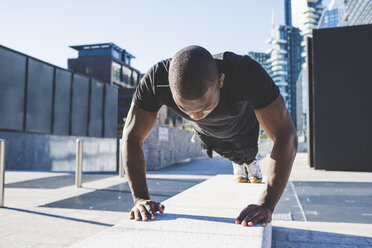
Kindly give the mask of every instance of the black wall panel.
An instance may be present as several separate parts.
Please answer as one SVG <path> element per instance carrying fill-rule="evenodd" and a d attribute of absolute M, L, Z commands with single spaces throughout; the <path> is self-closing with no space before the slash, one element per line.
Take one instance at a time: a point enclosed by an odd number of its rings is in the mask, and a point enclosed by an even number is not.
<path fill-rule="evenodd" d="M 104 112 L 105 110 L 104 119 L 104 137 L 110 138 L 114 138 L 117 137 L 117 124 L 118 102 L 118 89 L 114 87 L 108 86 L 110 85 L 105 85 L 105 97 Z"/>
<path fill-rule="evenodd" d="M 4 47 L 0 46 L 0 130 L 12 130 L 22 132 L 32 132 L 50 134 L 83 136 L 104 137 L 116 138 L 118 102 L 118 89 L 81 74 L 74 74 L 70 71 L 65 70 Z"/>
<path fill-rule="evenodd" d="M 53 86 L 53 73 L 54 68 L 49 65 L 30 58 L 28 64 L 28 75 L 27 98 L 26 130 L 28 132 L 51 133 L 52 108 Z"/>
<path fill-rule="evenodd" d="M 98 137 L 102 137 L 102 133 L 103 129 L 102 130 L 103 120 L 102 121 L 103 113 L 103 101 L 104 85 L 96 80 L 92 78 L 91 85 L 90 110 L 89 127 L 89 136 Z"/>
<path fill-rule="evenodd" d="M 74 74 L 72 88 L 72 101 L 71 124 L 71 135 L 80 136 L 87 136 L 88 130 L 88 113 L 89 83 L 89 78 L 82 76 L 83 75 Z"/>
<path fill-rule="evenodd" d="M 313 68 L 314 74 L 313 88 L 314 114 L 312 118 L 314 126 L 314 155 L 315 169 L 338 170 L 372 171 L 372 71 L 372 25 L 314 30 L 313 39 Z"/>
<path fill-rule="evenodd" d="M 56 68 L 55 89 L 54 110 L 53 133 L 61 135 L 69 135 L 70 103 L 71 79 L 72 73 L 68 71 Z"/>
<path fill-rule="evenodd" d="M 26 70 L 26 56 L 21 55 L 0 47 L 0 129 L 21 131 L 23 130 L 24 108 L 25 80 Z"/>

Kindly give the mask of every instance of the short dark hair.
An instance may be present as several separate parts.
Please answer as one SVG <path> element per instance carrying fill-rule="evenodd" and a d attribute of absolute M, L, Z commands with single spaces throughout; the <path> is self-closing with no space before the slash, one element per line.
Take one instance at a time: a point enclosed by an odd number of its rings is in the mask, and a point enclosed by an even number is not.
<path fill-rule="evenodd" d="M 188 46 L 175 54 L 171 61 L 169 71 L 169 81 L 171 89 L 181 96 L 183 98 L 187 100 L 194 100 L 203 96 L 210 87 L 218 85 L 219 74 L 217 66 L 211 54 L 205 49 L 199 46 Z"/>

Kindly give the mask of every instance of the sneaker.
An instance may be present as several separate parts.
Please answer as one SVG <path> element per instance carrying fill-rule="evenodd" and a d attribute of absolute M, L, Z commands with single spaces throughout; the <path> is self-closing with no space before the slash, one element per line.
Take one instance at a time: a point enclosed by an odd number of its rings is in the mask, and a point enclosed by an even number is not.
<path fill-rule="evenodd" d="M 253 162 L 247 165 L 248 164 L 244 164 L 248 174 L 249 182 L 252 183 L 261 183 L 262 181 L 262 174 L 260 170 L 259 166 L 256 159 Z"/>
<path fill-rule="evenodd" d="M 248 183 L 248 179 L 240 176 L 235 178 L 234 177 L 234 181 L 238 183 Z"/>
<path fill-rule="evenodd" d="M 238 183 L 247 183 L 248 181 L 248 175 L 245 167 L 244 164 L 240 165 L 233 162 L 232 164 L 233 166 L 233 171 L 234 177 L 235 175 L 234 181 Z"/>

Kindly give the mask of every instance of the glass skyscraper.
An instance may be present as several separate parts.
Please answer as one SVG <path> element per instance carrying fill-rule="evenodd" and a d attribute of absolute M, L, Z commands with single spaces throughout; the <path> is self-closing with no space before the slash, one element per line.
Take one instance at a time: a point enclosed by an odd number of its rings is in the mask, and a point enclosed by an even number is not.
<path fill-rule="evenodd" d="M 267 61 L 269 67 L 268 71 L 273 79 L 273 80 L 278 87 L 285 100 L 287 107 L 295 125 L 297 126 L 297 89 L 296 84 L 304 59 L 301 55 L 303 49 L 300 44 L 303 40 L 300 29 L 291 25 L 293 19 L 291 13 L 291 0 L 284 0 L 285 10 L 285 21 L 286 25 L 275 26 L 274 23 L 271 31 L 271 36 L 267 43 L 271 45 L 267 53 L 271 56 Z"/>
<path fill-rule="evenodd" d="M 301 49 L 301 69 L 297 75 L 296 82 L 296 102 L 297 106 L 296 109 L 297 115 L 296 120 L 296 126 L 298 131 L 302 131 L 305 122 L 304 115 L 307 111 L 307 83 L 306 79 L 307 69 L 307 62 L 306 43 L 307 37 L 312 37 L 312 30 L 316 28 L 321 18 L 322 14 L 324 8 L 322 4 L 323 0 L 284 0 L 292 3 L 286 3 L 292 7 L 288 11 L 292 12 L 284 15 L 291 16 L 291 25 L 300 29 L 300 35 L 302 36 Z"/>
<path fill-rule="evenodd" d="M 300 34 L 300 29 L 286 25 L 274 26 L 271 32 L 271 38 L 267 41 L 271 46 L 267 52 L 271 56 L 267 61 L 271 66 L 270 74 L 276 84 L 279 88 L 281 93 L 286 101 L 286 105 L 295 124 L 297 118 L 296 95 L 296 84 L 298 76 L 301 70 L 301 66 L 303 62 L 301 55 L 302 48 L 301 47 L 302 37 Z"/>
<path fill-rule="evenodd" d="M 347 26 L 357 25 L 370 24 L 372 23 L 372 1 L 370 0 L 343 0 L 345 6 L 344 19 L 345 22 Z"/>
<path fill-rule="evenodd" d="M 291 8 L 292 26 L 299 28 L 301 31 L 301 35 L 305 37 L 312 36 L 312 30 L 317 27 L 317 25 L 324 9 L 322 4 L 322 0 L 293 0 L 291 3 Z"/>
<path fill-rule="evenodd" d="M 333 0 L 324 12 L 319 23 L 318 28 L 327 28 L 347 26 L 368 24 L 372 24 L 372 1 L 368 0 Z"/>

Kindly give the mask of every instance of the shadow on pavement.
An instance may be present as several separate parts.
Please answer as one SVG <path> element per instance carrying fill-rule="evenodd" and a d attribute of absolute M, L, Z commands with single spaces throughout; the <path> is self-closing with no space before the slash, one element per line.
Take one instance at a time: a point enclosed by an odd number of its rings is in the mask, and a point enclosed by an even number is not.
<path fill-rule="evenodd" d="M 191 219 L 203 221 L 218 222 L 224 223 L 228 223 L 235 224 L 235 219 L 233 218 L 229 218 L 210 216 L 204 216 L 194 215 L 182 214 L 166 213 L 166 212 L 163 214 L 158 214 L 156 217 L 156 221 L 164 221 L 180 219 Z"/>
<path fill-rule="evenodd" d="M 273 226 L 272 233 L 272 248 L 296 247 L 319 248 L 323 248 L 358 247 L 371 247 L 372 243 L 372 238 L 368 237 L 352 235 L 339 234 L 328 232 L 324 232 L 282 227 Z"/>
<path fill-rule="evenodd" d="M 28 188 L 51 189 L 56 189 L 68 186 L 75 185 L 75 176 L 76 175 L 72 174 L 70 175 L 66 175 L 51 177 L 35 179 L 25 181 L 6 184 L 5 185 L 6 188 Z M 90 173 L 86 174 L 82 174 L 82 181 L 84 182 L 88 182 L 102 179 L 114 176 L 116 174 L 112 173 Z"/>
<path fill-rule="evenodd" d="M 123 183 L 104 189 L 96 190 L 96 191 L 88 193 L 40 206 L 42 207 L 61 208 L 78 209 L 116 211 L 129 212 L 133 206 L 133 202 L 128 183 Z M 151 199 L 158 202 L 161 202 L 173 196 L 178 194 L 191 187 L 204 181 L 201 179 L 152 179 L 148 178 L 147 181 Z"/>
<path fill-rule="evenodd" d="M 69 217 L 58 215 L 46 213 L 34 211 L 23 209 L 8 207 L 4 207 L 5 209 L 32 214 L 35 214 L 50 217 L 57 218 L 74 221 L 86 223 L 91 224 L 104 226 L 111 227 L 114 225 L 112 224 L 110 224 L 93 221 L 81 219 Z"/>

